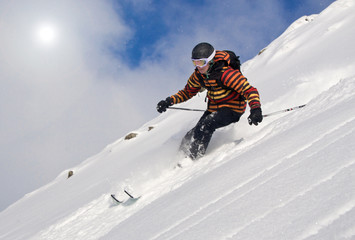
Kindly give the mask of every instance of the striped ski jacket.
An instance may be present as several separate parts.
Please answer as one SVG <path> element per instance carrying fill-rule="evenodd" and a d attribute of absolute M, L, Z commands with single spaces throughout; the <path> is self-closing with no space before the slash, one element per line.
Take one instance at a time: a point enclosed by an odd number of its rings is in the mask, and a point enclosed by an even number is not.
<path fill-rule="evenodd" d="M 261 106 L 259 96 L 257 89 L 250 85 L 245 77 L 241 73 L 240 71 L 234 69 L 229 66 L 230 60 L 229 54 L 223 51 L 216 51 L 216 54 L 213 60 L 214 64 L 209 75 L 202 74 L 196 69 L 189 78 L 185 87 L 176 94 L 171 96 L 174 104 L 186 101 L 196 95 L 203 87 L 207 89 L 208 107 L 208 111 L 214 112 L 221 108 L 227 107 L 241 114 L 245 112 L 247 101 L 251 109 L 257 108 Z M 224 60 L 226 64 L 217 64 Z M 214 69 L 215 66 L 221 66 L 218 67 Z"/>

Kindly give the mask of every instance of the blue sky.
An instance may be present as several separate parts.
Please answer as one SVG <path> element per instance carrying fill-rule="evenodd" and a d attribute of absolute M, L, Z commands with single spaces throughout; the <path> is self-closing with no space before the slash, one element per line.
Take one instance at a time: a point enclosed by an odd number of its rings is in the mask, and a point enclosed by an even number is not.
<path fill-rule="evenodd" d="M 183 88 L 193 69 L 190 57 L 192 48 L 199 42 L 206 41 L 214 45 L 216 49 L 231 49 L 241 56 L 242 63 L 249 60 L 280 35 L 295 20 L 305 15 L 318 14 L 334 0 L 235 0 L 231 1 L 197 0 L 164 1 L 160 0 L 88 0 L 84 1 L 60 0 L 0 1 L 0 77 L 2 86 L 0 90 L 0 136 L 0 160 L 2 172 L 0 176 L 0 192 L 8 193 L 0 201 L 0 210 L 25 194 L 47 183 L 63 171 L 77 165 L 124 135 L 159 115 L 156 110 L 156 103 Z"/>
<path fill-rule="evenodd" d="M 207 28 L 210 26 L 213 27 L 214 23 L 224 21 L 221 19 L 211 20 L 216 12 L 221 12 L 225 11 L 224 6 L 230 8 L 232 13 L 234 12 L 236 17 L 241 14 L 246 18 L 251 15 L 250 21 L 255 22 L 261 22 L 269 20 L 263 15 L 258 16 L 249 13 L 253 10 L 253 3 L 260 6 L 267 5 L 267 1 L 249 1 L 247 11 L 245 13 L 243 9 L 238 7 L 239 3 L 247 1 L 227 1 L 222 4 L 218 3 L 215 5 L 221 5 L 221 8 L 210 9 L 209 6 L 214 7 L 213 1 L 198 0 L 194 1 L 184 0 L 177 1 L 179 4 L 172 4 L 167 1 L 156 0 L 158 1 L 121 1 L 118 3 L 114 1 L 117 11 L 123 18 L 128 26 L 134 30 L 134 36 L 128 41 L 123 53 L 127 55 L 130 66 L 133 67 L 147 55 L 149 55 L 149 49 L 154 48 L 155 44 L 173 31 L 181 32 L 183 34 L 189 34 L 192 30 L 189 24 L 186 24 L 186 19 L 191 19 L 195 25 L 202 25 Z M 270 16 L 278 15 L 281 20 L 277 23 L 269 23 L 275 27 L 272 31 L 264 31 L 259 33 L 265 40 L 264 45 L 282 33 L 288 25 L 303 15 L 318 13 L 334 1 L 332 0 L 307 0 L 303 1 L 291 0 L 281 0 L 279 1 L 268 1 L 273 3 L 279 7 L 270 10 Z M 250 49 L 245 56 L 241 56 L 244 60 L 249 59 L 254 56 L 259 49 L 260 45 L 253 47 L 248 46 Z M 197 11 L 207 9 L 206 15 L 202 12 L 194 15 L 186 15 L 187 9 Z M 232 14 L 227 17 L 233 19 Z"/>

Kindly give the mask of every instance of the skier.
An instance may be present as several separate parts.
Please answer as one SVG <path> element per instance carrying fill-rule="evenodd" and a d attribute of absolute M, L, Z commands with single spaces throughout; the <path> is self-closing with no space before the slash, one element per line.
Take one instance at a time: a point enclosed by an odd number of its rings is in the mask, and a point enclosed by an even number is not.
<path fill-rule="evenodd" d="M 252 87 L 238 69 L 234 69 L 230 66 L 232 58 L 231 54 L 225 51 L 216 51 L 211 44 L 204 42 L 196 45 L 192 51 L 192 61 L 196 69 L 189 78 L 185 87 L 177 93 L 161 101 L 157 105 L 157 111 L 161 113 L 174 104 L 180 103 L 186 101 L 194 96 L 203 88 L 207 88 L 208 107 L 194 128 L 187 133 L 181 142 L 180 149 L 185 155 L 193 160 L 195 160 L 204 155 L 213 134 L 216 129 L 227 126 L 232 123 L 238 122 L 243 113 L 245 112 L 247 100 L 251 109 L 248 119 L 250 125 L 257 125 L 263 120 L 259 95 L 256 88 Z"/>

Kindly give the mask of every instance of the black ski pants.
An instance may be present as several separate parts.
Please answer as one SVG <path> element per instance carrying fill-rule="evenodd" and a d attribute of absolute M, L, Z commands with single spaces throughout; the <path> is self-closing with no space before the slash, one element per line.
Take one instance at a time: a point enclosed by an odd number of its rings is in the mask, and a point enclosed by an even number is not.
<path fill-rule="evenodd" d="M 184 137 L 182 141 L 180 146 L 180 150 L 184 152 L 187 156 L 194 160 L 204 155 L 210 141 L 215 130 L 219 128 L 224 127 L 232 123 L 238 122 L 242 114 L 238 113 L 234 111 L 229 108 L 220 108 L 217 112 L 213 112 L 205 111 L 204 113 L 194 128 L 189 131 Z"/>

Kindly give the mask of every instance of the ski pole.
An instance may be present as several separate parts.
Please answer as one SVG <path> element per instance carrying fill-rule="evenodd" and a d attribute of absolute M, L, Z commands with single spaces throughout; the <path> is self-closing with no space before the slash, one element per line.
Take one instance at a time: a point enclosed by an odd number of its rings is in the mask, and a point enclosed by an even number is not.
<path fill-rule="evenodd" d="M 278 114 L 285 112 L 291 111 L 297 109 L 301 108 L 306 106 L 306 104 L 298 106 L 295 107 L 282 110 L 278 111 L 263 115 L 263 117 L 267 117 Z"/>
<path fill-rule="evenodd" d="M 262 117 L 268 117 L 274 115 L 280 114 L 281 113 L 290 111 L 301 108 L 306 106 L 306 104 L 305 104 L 303 105 L 302 105 L 286 109 L 270 113 L 262 115 L 264 116 Z M 168 109 L 178 110 L 193 111 L 199 111 L 203 112 L 206 110 L 198 109 L 183 108 L 175 107 L 169 107 Z"/>
<path fill-rule="evenodd" d="M 169 107 L 168 109 L 178 110 L 193 111 L 200 111 L 204 112 L 206 110 L 198 109 L 193 109 L 187 108 L 173 107 Z"/>

